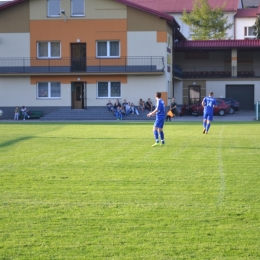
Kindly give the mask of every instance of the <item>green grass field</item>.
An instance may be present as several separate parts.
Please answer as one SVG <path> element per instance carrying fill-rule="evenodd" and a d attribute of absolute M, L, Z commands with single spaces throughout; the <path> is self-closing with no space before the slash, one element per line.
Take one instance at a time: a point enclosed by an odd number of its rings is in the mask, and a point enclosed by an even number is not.
<path fill-rule="evenodd" d="M 63 259 L 162 259 L 233 259 L 260 259 L 260 152 L 259 123 L 213 123 L 208 135 L 202 135 L 202 122 L 171 122 L 164 126 L 166 146 L 151 148 L 154 141 L 151 123 L 129 123 L 125 122 L 101 123 L 0 123 L 0 193 L 1 197 L 0 214 L 0 260 L 19 259 Z"/>

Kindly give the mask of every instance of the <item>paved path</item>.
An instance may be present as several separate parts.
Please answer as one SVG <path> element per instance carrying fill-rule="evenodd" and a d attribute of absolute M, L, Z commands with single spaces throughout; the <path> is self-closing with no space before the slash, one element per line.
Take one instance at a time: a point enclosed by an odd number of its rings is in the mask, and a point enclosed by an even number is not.
<path fill-rule="evenodd" d="M 243 111 L 238 111 L 233 114 L 227 114 L 223 116 L 214 116 L 214 122 L 251 122 L 256 120 L 256 118 L 255 111 L 245 111 L 241 110 Z M 35 120 L 32 119 L 24 121 L 22 120 L 17 121 L 11 120 L 0 120 L 0 123 L 7 122 L 11 122 L 18 123 L 16 122 L 24 123 L 28 123 L 32 122 L 36 123 L 37 122 L 41 123 L 48 122 L 54 122 L 52 123 L 59 122 L 120 122 L 122 121 L 112 120 L 69 120 L 47 121 Z M 182 117 L 178 117 L 174 118 L 171 122 L 166 122 L 166 124 L 168 123 L 181 122 L 202 122 L 202 116 L 194 117 L 196 116 L 184 116 Z M 124 119 L 123 122 L 145 122 L 141 120 L 136 120 L 131 120 L 124 121 Z M 150 120 L 148 121 L 144 121 L 147 122 L 152 122 L 150 123 L 154 122 Z"/>
<path fill-rule="evenodd" d="M 256 115 L 255 116 L 255 111 L 245 111 L 241 110 L 243 111 L 237 111 L 233 114 L 227 114 L 223 116 L 214 116 L 213 121 L 218 122 L 227 122 L 244 121 L 246 122 L 255 121 Z M 182 117 L 177 117 L 174 119 L 171 120 L 174 121 L 179 122 L 186 121 L 202 121 L 202 116 L 194 117 L 196 116 L 184 116 Z"/>

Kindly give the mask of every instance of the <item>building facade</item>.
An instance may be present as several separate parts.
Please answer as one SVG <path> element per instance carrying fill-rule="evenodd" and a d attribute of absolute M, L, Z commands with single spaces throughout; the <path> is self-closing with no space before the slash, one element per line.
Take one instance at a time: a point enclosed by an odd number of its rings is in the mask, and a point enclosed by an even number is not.
<path fill-rule="evenodd" d="M 146 99 L 150 98 L 155 102 L 154 95 L 156 91 L 162 92 L 165 103 L 172 95 L 172 33 L 174 28 L 179 29 L 178 25 L 172 16 L 152 10 L 121 0 L 90 0 L 86 1 L 64 0 L 18 0 L 0 5 L 0 93 L 0 108 L 5 111 L 3 118 L 11 118 L 15 106 L 26 106 L 30 109 L 42 110 L 46 114 L 54 110 L 64 107 L 69 107 L 73 109 L 85 109 L 89 106 L 104 106 L 109 98 L 113 103 L 117 99 L 126 99 L 136 104 L 140 98 Z"/>

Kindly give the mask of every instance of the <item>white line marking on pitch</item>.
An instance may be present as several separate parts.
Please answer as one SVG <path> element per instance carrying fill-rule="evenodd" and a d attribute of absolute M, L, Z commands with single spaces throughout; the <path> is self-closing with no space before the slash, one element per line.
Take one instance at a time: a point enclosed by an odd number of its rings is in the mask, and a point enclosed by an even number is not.
<path fill-rule="evenodd" d="M 219 137 L 218 154 L 218 163 L 219 167 L 220 181 L 220 187 L 219 192 L 218 201 L 217 205 L 220 206 L 222 203 L 224 198 L 225 190 L 225 176 L 223 168 L 223 161 L 222 154 L 221 149 L 222 151 L 222 146 L 224 126 L 222 126 Z"/>

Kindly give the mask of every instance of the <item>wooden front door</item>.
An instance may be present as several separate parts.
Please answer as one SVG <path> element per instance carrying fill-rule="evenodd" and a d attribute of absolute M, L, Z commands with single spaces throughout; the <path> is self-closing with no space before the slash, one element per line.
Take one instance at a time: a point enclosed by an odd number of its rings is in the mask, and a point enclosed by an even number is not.
<path fill-rule="evenodd" d="M 73 82 L 71 88 L 72 92 L 71 94 L 72 98 L 72 109 L 84 109 L 84 83 L 82 82 L 75 82 L 74 84 Z"/>
<path fill-rule="evenodd" d="M 74 72 L 81 72 L 86 71 L 86 43 L 72 43 L 71 46 L 71 71 Z"/>

